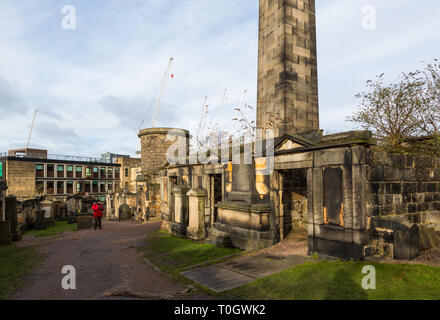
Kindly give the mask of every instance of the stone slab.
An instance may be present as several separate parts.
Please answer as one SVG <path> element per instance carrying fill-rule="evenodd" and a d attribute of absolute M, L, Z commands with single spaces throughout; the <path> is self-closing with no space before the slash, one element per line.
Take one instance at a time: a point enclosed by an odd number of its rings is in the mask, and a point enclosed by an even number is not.
<path fill-rule="evenodd" d="M 303 264 L 311 260 L 309 258 L 301 256 L 290 256 L 283 259 L 274 259 L 263 256 L 256 256 L 252 257 L 245 257 L 236 259 L 213 266 L 203 268 L 199 268 L 183 272 L 181 273 L 191 280 L 204 286 L 217 293 L 223 292 L 229 290 L 251 283 L 258 279 L 264 278 L 291 268 L 297 265 Z"/>
<path fill-rule="evenodd" d="M 255 256 L 257 257 L 242 258 L 223 263 L 220 267 L 243 274 L 256 279 L 260 279 L 271 275 L 279 273 L 296 265 L 303 264 L 309 260 L 305 257 L 301 256 L 291 256 L 284 259 L 275 259 L 269 258 L 262 256 Z"/>
<path fill-rule="evenodd" d="M 257 279 L 242 274 L 219 267 L 215 266 L 210 267 L 202 268 L 186 271 L 181 273 L 186 277 L 193 281 L 202 285 L 217 293 L 223 292 L 229 290 L 251 283 Z"/>

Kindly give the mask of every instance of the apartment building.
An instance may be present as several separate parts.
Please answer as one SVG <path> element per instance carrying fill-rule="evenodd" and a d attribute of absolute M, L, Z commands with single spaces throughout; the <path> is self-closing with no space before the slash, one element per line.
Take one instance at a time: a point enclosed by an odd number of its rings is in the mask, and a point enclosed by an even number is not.
<path fill-rule="evenodd" d="M 120 186 L 121 170 L 121 165 L 116 163 L 109 163 L 105 162 L 101 159 L 74 157 L 53 155 L 48 155 L 46 150 L 22 149 L 22 150 L 10 150 L 7 155 L 0 157 L 0 179 L 6 181 L 8 187 L 7 194 L 15 195 L 19 200 L 23 200 L 32 198 L 43 195 L 54 198 L 61 197 L 65 197 L 70 195 L 81 194 L 104 199 L 105 195 L 107 191 L 112 191 Z"/>

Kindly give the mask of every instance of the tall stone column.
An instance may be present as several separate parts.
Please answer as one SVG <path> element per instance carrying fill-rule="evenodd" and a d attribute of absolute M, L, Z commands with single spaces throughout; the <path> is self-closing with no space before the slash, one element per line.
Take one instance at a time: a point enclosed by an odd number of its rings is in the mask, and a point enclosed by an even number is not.
<path fill-rule="evenodd" d="M 286 1 L 260 0 L 259 45 L 257 128 L 262 129 L 274 129 L 276 138 L 286 133 L 295 134 L 319 129 L 318 85 L 315 11 L 315 0 L 298 0 Z"/>

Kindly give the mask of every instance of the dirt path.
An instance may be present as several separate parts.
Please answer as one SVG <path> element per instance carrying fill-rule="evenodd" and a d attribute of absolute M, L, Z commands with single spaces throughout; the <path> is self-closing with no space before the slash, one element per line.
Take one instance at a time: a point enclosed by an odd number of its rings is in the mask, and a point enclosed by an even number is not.
<path fill-rule="evenodd" d="M 19 246 L 38 245 L 38 250 L 45 257 L 41 265 L 25 279 L 27 285 L 10 298 L 15 299 L 72 300 L 87 300 L 139 298 L 148 299 L 174 299 L 184 296 L 187 292 L 187 288 L 175 283 L 142 260 L 142 256 L 135 247 L 140 247 L 148 234 L 161 228 L 159 222 L 142 225 L 129 222 L 105 222 L 103 231 L 86 230 L 67 233 L 58 238 L 49 240 L 33 239 L 27 239 L 21 242 Z M 77 284 L 77 290 L 64 290 L 61 285 L 64 276 L 61 272 L 62 268 L 67 265 L 74 266 L 76 270 Z"/>

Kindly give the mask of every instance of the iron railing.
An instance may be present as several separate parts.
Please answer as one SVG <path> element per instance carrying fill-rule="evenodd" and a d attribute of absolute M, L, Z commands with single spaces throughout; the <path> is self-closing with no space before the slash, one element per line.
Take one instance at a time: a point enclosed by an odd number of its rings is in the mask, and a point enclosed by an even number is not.
<path fill-rule="evenodd" d="M 76 161 L 80 162 L 101 163 L 112 163 L 109 159 L 101 158 L 90 157 L 78 156 L 74 156 L 55 154 L 49 154 L 46 156 L 45 154 L 37 153 L 28 153 L 24 154 L 19 154 L 14 156 L 19 158 L 42 159 L 52 160 L 65 161 Z M 0 158 L 2 157 L 6 157 L 10 156 L 7 152 L 3 152 L 1 153 L 0 154 Z"/>

